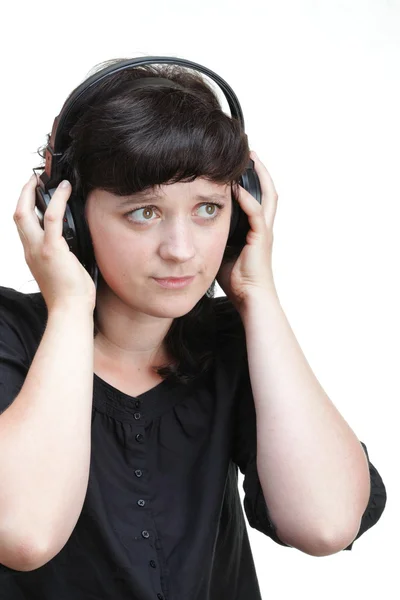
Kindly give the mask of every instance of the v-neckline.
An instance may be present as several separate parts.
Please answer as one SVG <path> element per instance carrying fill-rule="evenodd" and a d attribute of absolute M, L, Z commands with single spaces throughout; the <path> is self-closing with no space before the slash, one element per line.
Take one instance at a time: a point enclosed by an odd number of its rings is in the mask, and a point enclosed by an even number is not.
<path fill-rule="evenodd" d="M 159 390 L 157 389 L 163 386 L 168 382 L 165 379 L 160 381 L 150 388 L 141 393 L 137 395 L 128 394 L 128 393 L 116 387 L 112 384 L 101 377 L 94 372 L 94 377 L 98 379 L 101 383 L 110 389 L 115 393 L 127 398 L 134 399 L 140 398 L 141 399 Z"/>

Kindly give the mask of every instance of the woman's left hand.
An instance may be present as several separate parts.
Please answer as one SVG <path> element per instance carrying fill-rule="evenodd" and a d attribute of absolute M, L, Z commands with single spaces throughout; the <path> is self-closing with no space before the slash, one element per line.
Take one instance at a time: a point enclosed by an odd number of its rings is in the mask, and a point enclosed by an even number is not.
<path fill-rule="evenodd" d="M 241 186 L 239 186 L 240 193 L 238 198 L 240 206 L 248 217 L 250 228 L 246 237 L 246 244 L 237 258 L 232 261 L 223 261 L 217 275 L 217 282 L 239 312 L 245 308 L 249 301 L 258 294 L 272 291 L 276 294 L 272 271 L 273 225 L 277 208 L 278 195 L 271 177 L 266 168 L 254 152 L 250 152 L 250 157 L 254 162 L 255 170 L 260 181 L 262 200 L 261 204 L 248 192 Z"/>

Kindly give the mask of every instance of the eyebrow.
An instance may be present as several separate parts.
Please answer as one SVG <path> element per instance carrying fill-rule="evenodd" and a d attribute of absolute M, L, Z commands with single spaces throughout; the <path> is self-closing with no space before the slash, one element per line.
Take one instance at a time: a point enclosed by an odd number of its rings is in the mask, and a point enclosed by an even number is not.
<path fill-rule="evenodd" d="M 159 201 L 163 200 L 161 196 L 154 192 L 148 192 L 139 192 L 134 196 L 124 200 L 116 206 L 119 208 L 123 206 L 140 204 L 144 201 L 152 201 L 150 200 Z M 196 200 L 205 201 L 219 201 L 217 200 L 227 201 L 227 197 L 224 195 L 216 193 L 208 195 L 199 194 L 194 197 Z"/>

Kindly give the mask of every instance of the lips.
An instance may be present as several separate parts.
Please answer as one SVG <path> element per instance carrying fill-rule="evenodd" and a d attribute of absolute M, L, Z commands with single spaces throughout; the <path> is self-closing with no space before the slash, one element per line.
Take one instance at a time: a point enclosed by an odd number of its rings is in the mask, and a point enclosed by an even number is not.
<path fill-rule="evenodd" d="M 160 281 L 173 281 L 171 282 L 177 281 L 175 282 L 185 281 L 195 276 L 187 276 L 183 277 L 172 277 L 154 278 Z"/>
<path fill-rule="evenodd" d="M 159 285 L 165 288 L 174 289 L 179 289 L 191 284 L 195 277 L 194 275 L 190 277 L 180 278 L 164 278 L 166 279 L 154 278 L 154 279 Z"/>

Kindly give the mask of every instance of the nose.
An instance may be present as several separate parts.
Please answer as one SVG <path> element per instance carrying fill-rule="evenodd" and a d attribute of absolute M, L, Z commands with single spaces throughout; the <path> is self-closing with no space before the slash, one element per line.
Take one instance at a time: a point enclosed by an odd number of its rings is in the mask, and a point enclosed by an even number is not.
<path fill-rule="evenodd" d="M 177 219 L 175 222 L 171 223 L 164 229 L 159 251 L 161 258 L 166 261 L 171 260 L 177 262 L 185 262 L 191 259 L 195 256 L 195 251 L 193 229 L 184 219 Z"/>

